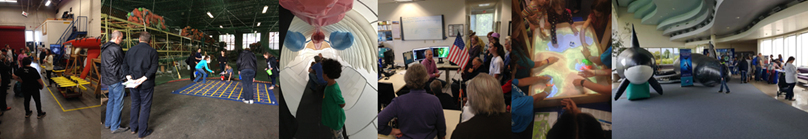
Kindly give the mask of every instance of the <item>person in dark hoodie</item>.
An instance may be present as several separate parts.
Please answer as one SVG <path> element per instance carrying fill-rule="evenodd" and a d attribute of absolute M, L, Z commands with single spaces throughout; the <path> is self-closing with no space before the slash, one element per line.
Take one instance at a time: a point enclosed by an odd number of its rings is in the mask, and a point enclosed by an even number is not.
<path fill-rule="evenodd" d="M 104 124 L 105 128 L 110 129 L 112 133 L 118 133 L 129 129 L 125 127 L 120 127 L 121 117 L 121 113 L 123 105 L 124 89 L 123 82 L 125 78 L 123 73 L 121 72 L 121 68 L 124 57 L 124 53 L 122 49 L 119 45 L 122 40 L 123 36 L 120 31 L 114 31 L 111 36 L 111 40 L 102 46 L 101 69 L 101 82 L 109 87 L 109 100 L 107 104 L 107 110 L 105 116 L 105 120 Z"/>
<path fill-rule="evenodd" d="M 253 87 L 252 87 L 254 79 L 257 69 L 256 63 L 257 61 L 255 55 L 251 52 L 250 48 L 245 48 L 240 54 L 237 60 L 237 62 L 239 73 L 242 79 L 241 80 L 243 92 L 251 92 L 249 93 L 242 93 L 242 101 L 245 103 L 250 104 L 254 103 L 253 93 Z"/>
<path fill-rule="evenodd" d="M 746 60 L 749 57 L 743 57 L 742 60 L 739 60 L 738 66 L 737 66 L 740 72 L 741 76 L 741 83 L 746 83 L 747 75 L 747 71 L 749 71 L 749 65 Z"/>
<path fill-rule="evenodd" d="M 153 97 L 155 82 L 155 76 L 158 66 L 158 59 L 159 59 L 157 51 L 149 45 L 151 35 L 147 32 L 141 32 L 139 38 L 139 44 L 132 47 L 126 52 L 122 70 L 126 78 L 130 80 L 134 80 L 141 85 L 134 88 L 130 88 L 131 105 L 130 120 L 130 126 L 133 134 L 137 133 L 139 138 L 143 138 L 151 134 L 153 131 L 148 129 L 148 124 Z M 133 77 L 138 79 L 132 79 Z"/>

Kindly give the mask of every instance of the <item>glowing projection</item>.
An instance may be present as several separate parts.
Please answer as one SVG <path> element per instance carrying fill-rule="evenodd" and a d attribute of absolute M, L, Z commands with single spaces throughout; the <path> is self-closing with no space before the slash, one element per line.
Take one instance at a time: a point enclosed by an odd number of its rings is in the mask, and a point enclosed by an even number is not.
<path fill-rule="evenodd" d="M 586 31 L 584 42 L 589 45 L 584 47 L 579 35 L 575 35 L 572 31 L 566 28 L 560 28 L 556 30 L 558 38 L 558 47 L 554 47 L 550 39 L 543 39 L 540 37 L 535 37 L 534 44 L 532 51 L 532 60 L 537 61 L 544 60 L 551 57 L 556 57 L 560 59 L 557 62 L 544 68 L 537 68 L 533 69 L 533 76 L 551 76 L 550 84 L 552 84 L 551 88 L 543 84 L 539 84 L 531 86 L 531 94 L 535 94 L 540 93 L 544 90 L 551 89 L 550 94 L 547 98 L 578 95 L 585 94 L 598 94 L 588 89 L 577 87 L 571 81 L 583 78 L 577 74 L 584 69 L 590 69 L 594 68 L 593 64 L 585 59 L 582 53 L 582 49 L 589 49 L 592 55 L 600 55 L 597 45 L 593 38 L 595 37 L 594 31 Z M 593 77 L 589 79 L 595 83 L 599 82 Z"/>

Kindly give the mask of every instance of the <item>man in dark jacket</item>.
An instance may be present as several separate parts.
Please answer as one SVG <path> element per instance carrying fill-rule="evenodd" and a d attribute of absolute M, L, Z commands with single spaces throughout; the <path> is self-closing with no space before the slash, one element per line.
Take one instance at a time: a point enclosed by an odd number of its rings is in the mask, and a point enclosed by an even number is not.
<path fill-rule="evenodd" d="M 8 62 L 5 60 L 0 60 L 0 79 L 2 80 L 0 86 L 0 116 L 3 112 L 1 111 L 6 111 L 11 109 L 11 107 L 8 107 L 6 100 L 7 92 L 10 86 L 9 87 L 11 76 L 11 67 L 9 67 Z M 0 59 L 5 59 L 6 53 L 5 55 L 6 51 L 4 50 L 1 51 L 5 54 L 1 55 L 0 54 Z"/>
<path fill-rule="evenodd" d="M 155 76 L 158 66 L 158 52 L 147 43 L 150 42 L 150 34 L 142 31 L 138 39 L 140 43 L 129 49 L 125 56 L 123 66 L 123 72 L 127 79 L 132 80 L 136 80 L 137 83 L 141 83 L 138 87 L 130 88 L 131 98 L 130 126 L 133 132 L 132 133 L 138 133 L 138 138 L 143 138 L 151 134 L 153 130 L 147 130 L 155 83 Z M 133 77 L 138 79 L 132 79 Z"/>
<path fill-rule="evenodd" d="M 196 52 L 191 52 L 191 55 L 185 60 L 186 64 L 190 67 L 189 76 L 191 81 L 195 80 L 195 74 L 194 74 L 196 70 L 194 70 L 194 68 L 196 65 L 197 64 L 196 59 Z"/>
<path fill-rule="evenodd" d="M 124 89 L 122 82 L 125 78 L 122 72 L 121 67 L 124 57 L 124 53 L 119 45 L 123 37 L 121 31 L 114 31 L 111 36 L 111 40 L 102 46 L 101 63 L 101 82 L 109 87 L 109 100 L 107 104 L 107 108 L 104 125 L 106 129 L 111 129 L 112 133 L 120 133 L 129 129 L 124 127 L 119 127 L 121 122 L 120 117 L 123 105 Z"/>
<path fill-rule="evenodd" d="M 239 68 L 239 74 L 242 79 L 241 80 L 243 92 L 242 95 L 242 101 L 245 103 L 250 104 L 254 103 L 253 93 L 253 84 L 254 78 L 256 74 L 257 69 L 256 58 L 254 54 L 250 50 L 250 48 L 247 48 L 243 51 L 242 51 L 237 60 L 238 70 Z"/>
<path fill-rule="evenodd" d="M 743 57 L 739 62 L 738 66 L 737 66 L 740 72 L 741 76 L 741 83 L 746 83 L 747 74 L 746 74 L 749 69 L 748 70 L 749 65 L 746 60 L 749 57 Z"/>

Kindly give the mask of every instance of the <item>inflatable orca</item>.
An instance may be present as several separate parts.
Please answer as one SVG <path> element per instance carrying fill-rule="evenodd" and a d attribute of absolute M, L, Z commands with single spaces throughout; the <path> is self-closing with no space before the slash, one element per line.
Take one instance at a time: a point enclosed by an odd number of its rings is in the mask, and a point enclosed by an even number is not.
<path fill-rule="evenodd" d="M 629 100 L 643 99 L 650 97 L 650 91 L 649 86 L 653 87 L 661 96 L 663 91 L 658 81 L 653 76 L 656 70 L 656 63 L 652 53 L 640 47 L 636 33 L 632 24 L 632 47 L 621 52 L 618 56 L 616 69 L 620 77 L 627 79 L 622 81 L 616 93 L 615 100 L 618 100 L 624 92 L 628 92 L 627 96 Z"/>

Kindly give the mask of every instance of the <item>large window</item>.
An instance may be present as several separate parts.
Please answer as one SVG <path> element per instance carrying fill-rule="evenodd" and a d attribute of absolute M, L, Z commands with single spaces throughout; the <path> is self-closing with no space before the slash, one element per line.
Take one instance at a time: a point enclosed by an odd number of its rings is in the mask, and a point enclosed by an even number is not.
<path fill-rule="evenodd" d="M 650 52 L 651 52 L 656 60 L 657 65 L 658 64 L 674 64 L 674 63 L 678 58 L 679 60 L 679 48 L 645 48 Z"/>
<path fill-rule="evenodd" d="M 235 40 L 234 35 L 230 34 L 225 34 L 227 35 L 219 35 L 219 40 L 225 42 L 226 45 L 225 49 L 229 51 L 230 51 L 234 50 L 235 42 Z"/>
<path fill-rule="evenodd" d="M 278 50 L 279 48 L 279 32 L 270 32 L 268 36 L 269 38 L 269 48 L 273 50 Z"/>
<path fill-rule="evenodd" d="M 486 13 L 484 14 L 475 14 L 471 16 L 471 24 L 470 22 L 471 29 L 475 32 L 477 36 L 486 36 L 488 32 L 492 32 L 493 30 L 494 18 L 494 14 L 492 13 Z"/>
<path fill-rule="evenodd" d="M 26 42 L 33 42 L 34 40 L 34 35 L 33 31 L 25 31 L 25 36 Z"/>
<path fill-rule="evenodd" d="M 776 58 L 779 54 L 783 56 L 783 60 L 787 60 L 789 56 L 790 57 L 795 57 L 795 66 L 808 66 L 808 55 L 803 55 L 808 53 L 808 33 L 795 34 L 797 35 L 770 38 L 759 40 L 759 50 L 764 56 L 768 56 L 772 55 Z"/>
<path fill-rule="evenodd" d="M 242 42 L 242 48 L 248 48 L 250 44 L 258 42 L 260 42 L 260 38 L 261 34 L 259 33 L 246 33 L 241 35 L 243 35 Z"/>

